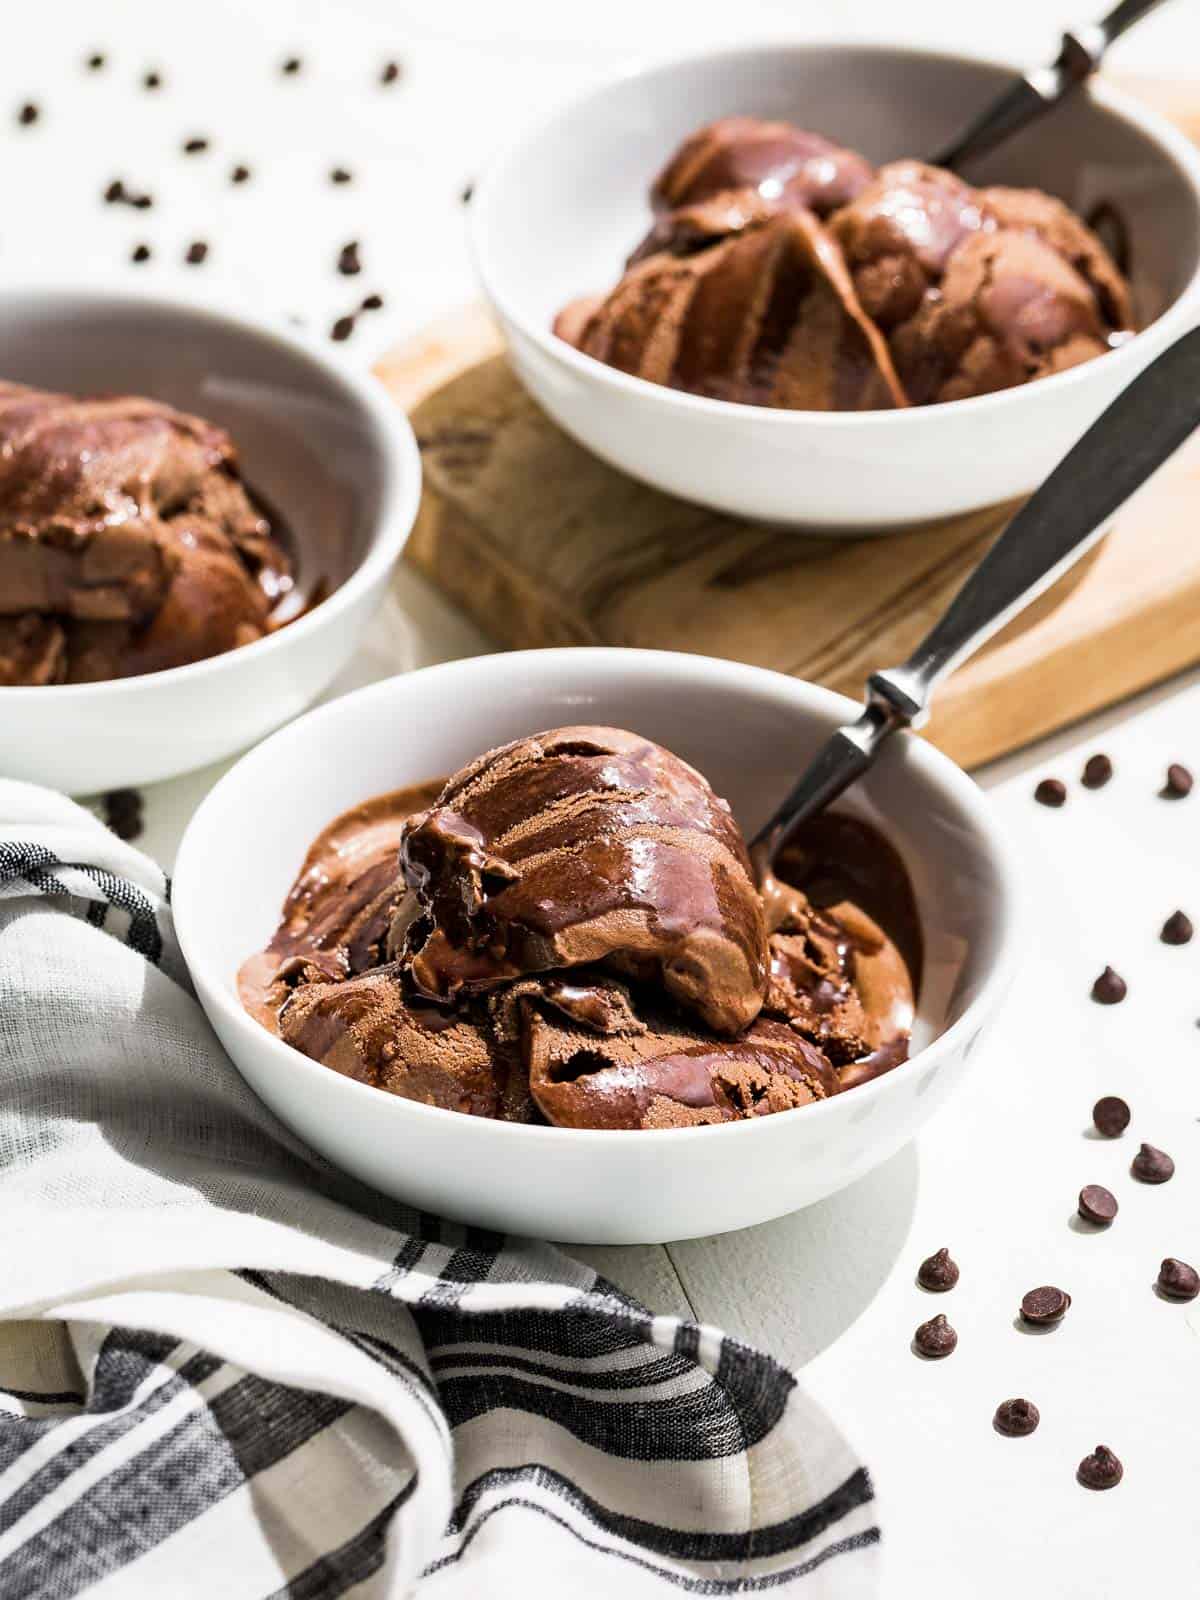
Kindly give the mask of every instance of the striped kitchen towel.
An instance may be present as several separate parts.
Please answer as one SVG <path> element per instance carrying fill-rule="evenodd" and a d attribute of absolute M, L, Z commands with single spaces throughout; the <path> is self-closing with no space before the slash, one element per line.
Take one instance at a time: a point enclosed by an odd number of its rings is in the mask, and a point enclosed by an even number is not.
<path fill-rule="evenodd" d="M 224 1055 L 193 996 L 173 937 L 164 874 L 80 807 L 44 790 L 0 781 L 0 1210 L 6 1243 L 0 1285 L 0 1595 L 5 1600 L 60 1600 L 77 1595 L 168 1600 L 357 1597 L 648 1596 L 758 1592 L 852 1598 L 876 1593 L 878 1533 L 869 1478 L 835 1427 L 776 1362 L 703 1325 L 651 1314 L 594 1272 L 550 1247 L 456 1228 L 406 1210 L 344 1178 L 300 1144 L 257 1101 Z"/>

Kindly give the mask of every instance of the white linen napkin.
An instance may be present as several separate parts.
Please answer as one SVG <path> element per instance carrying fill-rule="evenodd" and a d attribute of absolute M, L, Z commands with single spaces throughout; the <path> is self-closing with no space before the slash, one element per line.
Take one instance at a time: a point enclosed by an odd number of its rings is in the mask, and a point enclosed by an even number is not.
<path fill-rule="evenodd" d="M 7 1600 L 62 1600 L 73 1595 L 235 1600 L 420 1597 L 716 1595 L 760 1591 L 847 1600 L 877 1592 L 878 1535 L 870 1479 L 834 1426 L 777 1363 L 706 1326 L 649 1313 L 595 1273 L 546 1244 L 515 1243 L 403 1209 L 336 1172 L 285 1130 L 241 1081 L 195 1001 L 171 930 L 168 884 L 159 868 L 62 795 L 0 780 L 0 1207 L 5 1243 L 0 1289 L 0 1594 Z"/>

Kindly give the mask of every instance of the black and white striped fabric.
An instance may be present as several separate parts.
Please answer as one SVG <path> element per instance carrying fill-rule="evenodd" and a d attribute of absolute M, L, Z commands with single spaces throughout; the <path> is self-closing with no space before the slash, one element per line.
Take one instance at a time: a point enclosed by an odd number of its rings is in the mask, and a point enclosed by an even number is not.
<path fill-rule="evenodd" d="M 43 790 L 0 781 L 0 1208 L 5 1242 L 0 1287 L 0 1594 L 7 1600 L 64 1600 L 71 1596 L 228 1600 L 425 1597 L 718 1595 L 760 1591 L 844 1599 L 876 1593 L 878 1532 L 869 1478 L 833 1425 L 775 1362 L 702 1325 L 651 1314 L 593 1272 L 547 1245 L 516 1243 L 407 1212 L 332 1171 L 277 1124 L 228 1063 L 191 994 L 173 937 L 163 873 L 72 802 Z"/>

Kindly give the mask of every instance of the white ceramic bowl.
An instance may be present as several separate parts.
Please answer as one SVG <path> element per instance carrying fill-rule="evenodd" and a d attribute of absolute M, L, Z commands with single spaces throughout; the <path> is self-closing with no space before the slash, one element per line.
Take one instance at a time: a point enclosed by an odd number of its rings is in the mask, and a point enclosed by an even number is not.
<path fill-rule="evenodd" d="M 1011 79 L 1012 68 L 979 60 L 885 47 L 772 44 L 671 62 L 621 79 L 579 100 L 521 139 L 491 167 L 474 194 L 469 215 L 479 273 L 507 337 L 516 370 L 537 401 L 561 426 L 594 453 L 638 478 L 689 500 L 747 517 L 853 533 L 966 511 L 1032 490 L 1120 389 L 1165 345 L 1200 320 L 1200 155 L 1169 123 L 1101 83 L 973 167 L 971 180 L 1043 187 L 1085 212 L 1102 199 L 1114 202 L 1128 222 L 1134 249 L 1132 274 L 1143 332 L 1126 346 L 1080 368 L 1012 391 L 904 412 L 841 414 L 768 410 L 695 397 L 617 372 L 575 351 L 551 333 L 552 317 L 568 300 L 610 288 L 649 221 L 647 193 L 652 178 L 684 135 L 712 118 L 740 112 L 794 120 L 860 150 L 875 161 L 932 152 Z"/>
<path fill-rule="evenodd" d="M 820 1200 L 870 1170 L 909 1140 L 960 1077 L 1007 983 L 1016 950 L 1014 870 L 982 794 L 949 760 L 912 735 L 896 740 L 847 804 L 882 825 L 907 861 L 921 909 L 927 959 L 912 1061 L 871 1083 L 800 1111 L 734 1124 L 683 1130 L 610 1132 L 510 1125 L 405 1101 L 340 1076 L 271 1036 L 239 1006 L 234 980 L 241 961 L 268 941 L 309 842 L 335 814 L 375 793 L 448 772 L 498 742 L 564 723 L 624 724 L 664 744 L 704 771 L 749 832 L 762 821 L 819 741 L 852 710 L 847 699 L 788 677 L 735 663 L 666 652 L 574 649 L 509 654 L 442 665 L 379 683 L 308 714 L 244 757 L 202 803 L 185 834 L 174 877 L 173 905 L 178 935 L 201 1001 L 226 1048 L 250 1084 L 283 1121 L 331 1160 L 375 1187 L 434 1212 L 498 1229 L 574 1241 L 633 1243 L 696 1236 L 754 1224 Z"/>
<path fill-rule="evenodd" d="M 67 392 L 126 392 L 150 395 L 222 424 L 238 445 L 247 482 L 284 516 L 299 550 L 301 585 L 323 576 L 337 586 L 311 613 L 266 639 L 207 660 L 154 674 L 92 684 L 0 689 L 0 774 L 83 793 L 166 778 L 232 754 L 304 709 L 346 664 L 382 595 L 416 516 L 421 476 L 419 456 L 408 421 L 376 382 L 307 340 L 187 302 L 116 292 L 10 291 L 0 294 L 0 377 Z"/>

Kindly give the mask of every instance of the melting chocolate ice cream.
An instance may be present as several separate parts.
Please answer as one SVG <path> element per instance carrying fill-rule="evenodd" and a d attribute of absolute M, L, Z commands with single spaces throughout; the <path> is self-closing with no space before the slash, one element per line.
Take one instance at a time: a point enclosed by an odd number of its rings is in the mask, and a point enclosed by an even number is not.
<path fill-rule="evenodd" d="M 151 672 L 206 658 L 260 638 L 268 630 L 273 604 L 291 586 L 290 560 L 240 480 L 234 447 L 223 429 L 155 401 L 126 396 L 81 399 L 0 382 L 0 686 L 92 681 Z"/>
<path fill-rule="evenodd" d="M 873 169 L 860 155 L 788 123 L 733 116 L 708 125 L 687 138 L 651 187 L 652 226 L 610 294 L 568 304 L 553 323 L 558 336 L 609 366 L 699 396 L 806 411 L 883 409 L 965 398 L 1019 385 L 1100 356 L 1134 330 L 1128 285 L 1099 238 L 1062 202 L 1038 190 L 972 187 L 951 172 L 909 159 Z"/>
<path fill-rule="evenodd" d="M 661 1128 L 703 1125 L 801 1108 L 896 1066 L 905 1059 L 922 961 L 918 918 L 904 864 L 878 832 L 852 817 L 829 815 L 810 822 L 776 864 L 781 881 L 764 897 L 732 813 L 699 773 L 652 741 L 623 730 L 592 726 L 554 729 L 489 751 L 447 781 L 379 797 L 337 818 L 313 843 L 269 949 L 246 962 L 239 979 L 243 1003 L 265 1026 L 323 1065 L 388 1092 L 475 1115 L 572 1127 Z"/>

